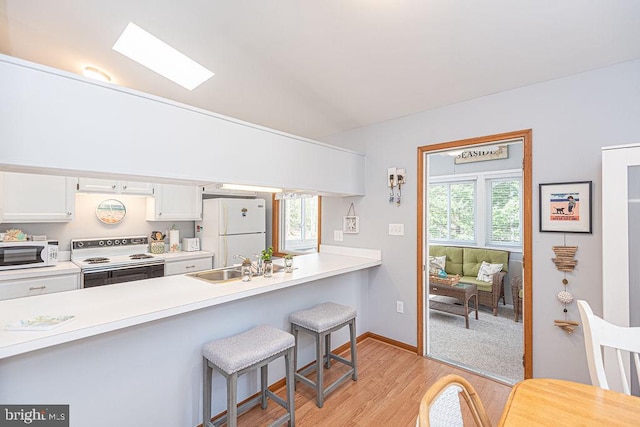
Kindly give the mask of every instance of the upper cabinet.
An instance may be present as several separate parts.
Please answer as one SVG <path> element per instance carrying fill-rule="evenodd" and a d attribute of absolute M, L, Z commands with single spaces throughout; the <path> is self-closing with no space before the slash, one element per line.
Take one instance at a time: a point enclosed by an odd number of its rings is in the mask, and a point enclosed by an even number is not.
<path fill-rule="evenodd" d="M 173 221 L 200 220 L 202 217 L 202 187 L 198 186 L 188 186 L 168 184 L 154 184 L 154 197 L 147 197 L 147 204 L 146 217 L 147 221 Z"/>
<path fill-rule="evenodd" d="M 143 195 L 153 195 L 153 185 L 149 183 L 130 181 L 123 181 L 92 178 L 79 178 L 77 188 L 79 192 L 90 193 L 107 193 L 120 194 Z"/>
<path fill-rule="evenodd" d="M 339 147 L 274 130 L 112 84 L 105 84 L 66 72 L 4 55 L 0 55 L 0 90 L 2 100 L 2 121 L 12 126 L 0 126 L 0 165 L 24 167 L 62 169 L 68 174 L 82 175 L 82 171 L 90 171 L 98 176 L 127 176 L 132 173 L 153 181 L 179 180 L 195 182 L 221 182 L 250 184 L 305 191 L 326 195 L 345 196 L 365 195 L 365 155 Z M 167 156 L 160 161 L 155 159 L 161 147 Z M 101 150 L 88 149 L 87 142 Z"/>
<path fill-rule="evenodd" d="M 75 178 L 60 176 L 39 175 L 7 172 L 0 172 L 0 223 L 67 222 L 73 220 L 75 208 Z"/>

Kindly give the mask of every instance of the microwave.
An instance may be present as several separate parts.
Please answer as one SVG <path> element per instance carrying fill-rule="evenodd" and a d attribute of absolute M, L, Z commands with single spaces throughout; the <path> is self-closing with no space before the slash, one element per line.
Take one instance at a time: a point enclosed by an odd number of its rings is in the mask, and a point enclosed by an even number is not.
<path fill-rule="evenodd" d="M 0 241 L 0 270 L 5 270 L 29 268 L 56 265 L 58 258 L 58 241 Z"/>

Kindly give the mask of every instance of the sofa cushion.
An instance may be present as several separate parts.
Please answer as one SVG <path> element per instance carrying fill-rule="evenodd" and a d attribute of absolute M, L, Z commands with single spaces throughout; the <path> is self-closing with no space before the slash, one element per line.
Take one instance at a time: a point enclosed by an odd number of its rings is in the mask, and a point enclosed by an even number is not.
<path fill-rule="evenodd" d="M 492 292 L 492 283 L 488 283 L 483 281 L 478 280 L 474 277 L 468 276 L 462 276 L 459 281 L 462 283 L 475 284 L 477 287 L 478 291 L 491 292 Z"/>
<path fill-rule="evenodd" d="M 508 263 L 509 253 L 508 251 L 474 248 L 468 248 L 464 248 L 462 271 L 463 269 L 463 276 L 469 276 L 476 278 L 483 261 L 485 261 L 491 264 L 503 264 L 502 271 L 508 272 Z"/>
<path fill-rule="evenodd" d="M 451 246 L 429 245 L 429 256 L 446 256 L 445 270 L 448 275 L 455 275 L 457 274 L 462 275 L 463 267 L 463 248 Z"/>

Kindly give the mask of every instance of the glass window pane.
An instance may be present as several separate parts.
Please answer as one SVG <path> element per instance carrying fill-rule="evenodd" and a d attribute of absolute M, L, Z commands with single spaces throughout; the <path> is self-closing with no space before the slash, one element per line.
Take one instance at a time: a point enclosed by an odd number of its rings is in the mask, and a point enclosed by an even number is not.
<path fill-rule="evenodd" d="M 435 184 L 428 187 L 428 234 L 429 239 L 448 239 L 448 186 L 446 185 Z"/>
<path fill-rule="evenodd" d="M 318 208 L 318 196 L 301 198 L 281 200 L 282 207 L 280 220 L 282 225 L 282 232 L 281 241 L 284 243 L 280 249 L 286 252 L 315 252 L 317 248 L 319 215 Z"/>
<path fill-rule="evenodd" d="M 520 243 L 521 239 L 521 185 L 519 179 L 508 179 L 504 180 L 491 180 L 489 183 L 491 201 L 490 206 L 490 224 L 488 232 L 488 238 L 489 242 L 500 243 Z"/>
<path fill-rule="evenodd" d="M 452 183 L 450 186 L 450 237 L 452 240 L 471 241 L 475 240 L 475 226 L 474 222 L 475 216 L 475 185 L 472 183 Z"/>

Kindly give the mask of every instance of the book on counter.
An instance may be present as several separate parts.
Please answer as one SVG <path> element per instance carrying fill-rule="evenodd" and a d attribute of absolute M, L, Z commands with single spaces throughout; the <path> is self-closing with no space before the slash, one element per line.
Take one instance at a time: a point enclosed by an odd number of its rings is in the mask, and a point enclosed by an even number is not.
<path fill-rule="evenodd" d="M 76 317 L 72 315 L 39 315 L 28 319 L 22 320 L 9 324 L 5 328 L 6 330 L 15 331 L 47 331 L 56 328 L 73 320 Z"/>

